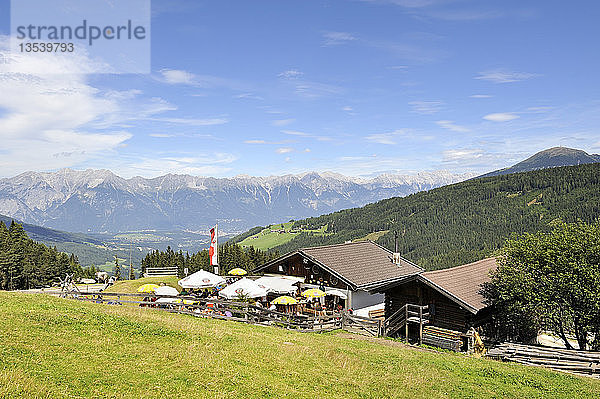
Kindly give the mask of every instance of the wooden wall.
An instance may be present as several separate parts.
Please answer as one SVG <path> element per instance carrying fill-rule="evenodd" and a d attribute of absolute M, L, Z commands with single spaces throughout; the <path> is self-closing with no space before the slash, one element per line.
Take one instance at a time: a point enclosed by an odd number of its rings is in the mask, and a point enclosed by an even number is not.
<path fill-rule="evenodd" d="M 448 329 L 465 332 L 471 327 L 472 320 L 472 316 L 470 312 L 462 308 L 455 302 L 421 282 L 417 280 L 413 280 L 385 291 L 385 316 L 388 317 L 408 303 L 418 305 L 429 305 L 433 304 L 435 309 L 434 314 L 430 315 L 431 325 Z"/>
<path fill-rule="evenodd" d="M 304 277 L 306 283 L 319 285 L 346 290 L 348 287 L 325 270 L 309 261 L 308 263 L 304 263 L 302 256 L 298 254 L 291 257 L 283 261 L 277 263 L 271 266 L 267 269 L 263 270 L 264 273 L 281 274 L 300 277 Z"/>

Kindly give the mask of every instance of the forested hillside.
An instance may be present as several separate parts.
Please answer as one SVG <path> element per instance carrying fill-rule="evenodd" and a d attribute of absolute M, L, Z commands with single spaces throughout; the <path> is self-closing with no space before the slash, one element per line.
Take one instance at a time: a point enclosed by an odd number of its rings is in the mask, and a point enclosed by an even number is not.
<path fill-rule="evenodd" d="M 0 289 L 7 290 L 25 289 L 45 286 L 57 281 L 59 277 L 64 277 L 65 273 L 75 273 L 80 275 L 84 273 L 75 256 L 63 253 L 36 242 L 30 239 L 20 224 L 12 222 L 8 229 L 2 220 L 0 222 Z"/>
<path fill-rule="evenodd" d="M 568 222 L 579 220 L 591 223 L 600 217 L 600 163 L 556 168 L 471 180 L 404 197 L 385 200 L 359 208 L 350 209 L 322 216 L 297 221 L 294 225 L 312 228 L 327 225 L 329 231 L 336 233 L 329 236 L 318 236 L 302 233 L 287 243 L 273 249 L 283 253 L 302 247 L 338 243 L 363 237 L 372 232 L 390 230 L 376 241 L 393 251 L 394 245 L 394 233 L 398 232 L 398 250 L 406 258 L 428 269 L 445 268 L 474 261 L 486 257 L 501 246 L 505 239 L 513 233 L 547 231 L 551 222 L 556 219 Z"/>
<path fill-rule="evenodd" d="M 184 277 L 184 268 L 188 268 L 190 274 L 201 269 L 212 272 L 213 268 L 210 264 L 209 259 L 208 250 L 203 250 L 193 254 L 185 253 L 181 251 L 175 252 L 169 246 L 166 251 L 154 251 L 146 255 L 141 264 L 143 274 L 148 267 L 177 267 L 179 276 Z M 244 249 L 236 244 L 231 244 L 229 242 L 219 247 L 218 252 L 219 262 L 222 273 L 226 273 L 230 270 L 239 267 L 249 271 L 270 260 L 279 256 L 279 251 L 266 252 L 252 248 Z"/>

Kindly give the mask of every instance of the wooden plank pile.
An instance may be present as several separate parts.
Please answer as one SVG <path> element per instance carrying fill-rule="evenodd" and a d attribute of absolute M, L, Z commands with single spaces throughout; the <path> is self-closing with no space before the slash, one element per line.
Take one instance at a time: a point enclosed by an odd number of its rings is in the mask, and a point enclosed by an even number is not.
<path fill-rule="evenodd" d="M 385 318 L 385 309 L 383 308 L 381 309 L 370 310 L 368 313 L 370 319 L 377 319 L 384 320 Z"/>
<path fill-rule="evenodd" d="M 511 361 L 527 365 L 548 367 L 554 370 L 595 377 L 600 379 L 600 352 L 579 351 L 563 349 L 534 346 L 512 343 L 503 343 L 489 350 L 486 356 L 505 361 Z"/>
<path fill-rule="evenodd" d="M 461 334 L 460 332 L 454 331 L 432 326 L 425 326 L 423 329 L 423 334 L 422 343 L 425 344 L 439 347 L 444 349 L 448 349 L 459 352 L 463 344 Z"/>

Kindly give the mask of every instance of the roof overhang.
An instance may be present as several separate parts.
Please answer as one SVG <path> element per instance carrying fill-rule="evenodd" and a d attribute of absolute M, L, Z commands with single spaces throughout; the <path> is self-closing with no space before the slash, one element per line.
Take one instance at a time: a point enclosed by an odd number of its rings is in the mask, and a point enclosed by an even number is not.
<path fill-rule="evenodd" d="M 393 281 L 382 282 L 382 284 L 374 286 L 368 289 L 369 293 L 383 292 L 402 284 L 404 284 L 413 281 L 419 281 L 433 289 L 455 302 L 468 311 L 473 314 L 477 314 L 480 309 L 478 309 L 471 305 L 449 291 L 435 283 L 420 273 L 418 274 L 410 275 L 404 278 L 400 278 Z"/>
<path fill-rule="evenodd" d="M 287 260 L 296 255 L 298 255 L 307 260 L 315 264 L 323 269 L 332 275 L 336 277 L 350 288 L 350 289 L 355 290 L 359 287 L 354 283 L 335 271 L 319 261 L 313 257 L 304 252 L 300 249 L 301 250 L 294 251 L 273 260 L 252 270 L 252 273 L 260 272 L 272 266 L 280 263 Z"/>

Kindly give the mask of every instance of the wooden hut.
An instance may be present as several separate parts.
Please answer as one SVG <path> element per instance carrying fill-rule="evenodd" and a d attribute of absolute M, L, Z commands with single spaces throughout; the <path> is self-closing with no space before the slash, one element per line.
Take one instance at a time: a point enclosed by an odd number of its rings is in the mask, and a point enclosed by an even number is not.
<path fill-rule="evenodd" d="M 373 289 L 376 292 L 385 293 L 385 313 L 386 319 L 408 304 L 423 306 L 428 306 L 429 320 L 429 325 L 462 332 L 466 332 L 470 327 L 476 327 L 484 323 L 487 317 L 487 309 L 481 292 L 482 284 L 490 280 L 490 271 L 494 270 L 497 266 L 495 258 L 489 258 L 472 263 L 447 269 L 425 272 L 409 276 L 402 280 L 389 282 Z"/>
<path fill-rule="evenodd" d="M 370 288 L 386 283 L 392 283 L 422 272 L 421 268 L 381 246 L 371 241 L 357 242 L 317 247 L 304 248 L 288 253 L 253 270 L 253 273 L 279 274 L 300 277 L 304 278 L 304 283 L 326 288 L 335 288 L 343 291 L 347 294 L 346 307 L 356 309 L 384 302 L 384 295 L 376 292 L 370 292 Z"/>

